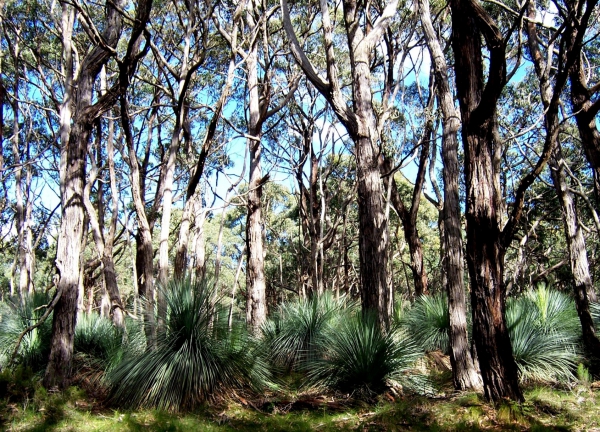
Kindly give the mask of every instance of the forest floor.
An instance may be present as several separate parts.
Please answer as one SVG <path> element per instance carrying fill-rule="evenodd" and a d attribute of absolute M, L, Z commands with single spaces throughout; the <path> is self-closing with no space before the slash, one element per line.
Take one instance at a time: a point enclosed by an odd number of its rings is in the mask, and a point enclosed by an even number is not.
<path fill-rule="evenodd" d="M 107 407 L 75 386 L 62 394 L 49 394 L 39 387 L 30 395 L 25 395 L 18 403 L 5 398 L 0 401 L 0 429 L 8 431 L 183 431 L 401 431 L 497 431 L 502 430 L 525 431 L 600 431 L 600 392 L 594 385 L 569 389 L 556 389 L 544 386 L 527 388 L 525 392 L 526 403 L 516 404 L 507 402 L 494 406 L 483 401 L 482 397 L 472 393 L 462 393 L 433 398 L 406 395 L 397 397 L 387 394 L 369 404 L 351 398 L 299 393 L 293 397 L 264 396 L 252 399 L 231 394 L 191 413 L 179 414 L 153 410 L 123 410 Z"/>

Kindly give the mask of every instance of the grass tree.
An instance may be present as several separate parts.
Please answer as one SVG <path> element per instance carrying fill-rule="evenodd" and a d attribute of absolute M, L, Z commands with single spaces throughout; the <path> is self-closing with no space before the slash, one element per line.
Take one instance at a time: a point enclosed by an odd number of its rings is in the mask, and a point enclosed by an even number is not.
<path fill-rule="evenodd" d="M 154 349 L 147 350 L 144 343 L 138 347 L 132 346 L 123 356 L 122 361 L 111 370 L 107 377 L 112 401 L 120 406 L 143 407 L 153 407 L 174 411 L 196 407 L 220 389 L 247 385 L 258 388 L 268 382 L 269 374 L 258 347 L 246 331 L 244 322 L 237 322 L 230 330 L 226 310 L 214 302 L 213 285 L 207 282 L 194 282 L 188 278 L 171 281 L 167 286 L 157 288 L 164 290 L 167 308 L 164 331 L 158 335 Z"/>

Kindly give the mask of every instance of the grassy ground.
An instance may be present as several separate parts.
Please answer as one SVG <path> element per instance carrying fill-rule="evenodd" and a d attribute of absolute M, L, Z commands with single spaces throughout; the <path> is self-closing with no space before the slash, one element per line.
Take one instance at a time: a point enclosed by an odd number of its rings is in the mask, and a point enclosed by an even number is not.
<path fill-rule="evenodd" d="M 62 394 L 49 394 L 39 386 L 29 392 L 25 386 L 20 389 L 12 389 L 10 396 L 0 400 L 0 426 L 1 430 L 26 432 L 43 431 L 225 431 L 392 431 L 396 430 L 433 431 L 531 430 L 536 431 L 600 431 L 600 394 L 585 386 L 566 391 L 543 387 L 531 388 L 526 391 L 526 402 L 520 405 L 507 403 L 494 407 L 486 403 L 477 394 L 467 393 L 435 399 L 415 396 L 393 398 L 390 394 L 371 405 L 346 399 L 335 400 L 330 397 L 307 395 L 288 400 L 277 399 L 247 400 L 242 397 L 228 398 L 229 402 L 220 402 L 193 413 L 177 414 L 148 410 L 124 411 L 104 407 L 79 389 L 73 388 Z"/>

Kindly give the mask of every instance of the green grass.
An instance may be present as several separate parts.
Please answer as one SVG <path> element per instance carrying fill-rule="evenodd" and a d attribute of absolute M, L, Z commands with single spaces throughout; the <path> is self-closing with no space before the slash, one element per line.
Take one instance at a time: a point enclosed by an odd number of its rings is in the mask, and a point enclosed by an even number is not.
<path fill-rule="evenodd" d="M 487 431 L 510 430 L 552 431 L 593 430 L 600 427 L 600 411 L 597 407 L 600 395 L 580 386 L 570 391 L 553 389 L 549 387 L 537 387 L 525 390 L 526 402 L 520 405 L 505 403 L 495 407 L 485 402 L 477 394 L 467 393 L 436 399 L 419 396 L 403 396 L 392 401 L 390 396 L 382 397 L 379 402 L 371 405 L 344 400 L 332 402 L 331 396 L 324 397 L 304 396 L 322 402 L 306 410 L 306 404 L 295 403 L 282 399 L 257 399 L 252 402 L 240 398 L 210 406 L 204 405 L 192 412 L 177 414 L 154 410 L 118 410 L 102 407 L 75 387 L 62 394 L 48 394 L 39 387 L 30 398 L 14 403 L 0 402 L 0 429 L 10 431 L 90 431 L 332 431 L 389 431 L 402 430 L 425 431 Z"/>

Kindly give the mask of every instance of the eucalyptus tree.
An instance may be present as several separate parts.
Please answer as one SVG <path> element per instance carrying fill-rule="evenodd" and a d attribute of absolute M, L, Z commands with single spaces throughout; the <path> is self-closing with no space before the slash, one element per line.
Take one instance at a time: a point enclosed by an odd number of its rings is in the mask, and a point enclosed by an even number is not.
<path fill-rule="evenodd" d="M 453 0 L 451 4 L 452 16 L 452 44 L 455 60 L 456 88 L 460 105 L 465 163 L 467 241 L 467 258 L 471 287 L 471 304 L 473 316 L 473 335 L 477 350 L 486 398 L 496 400 L 507 397 L 516 400 L 524 399 L 518 384 L 517 367 L 512 355 L 511 345 L 504 317 L 505 304 L 504 263 L 505 250 L 512 237 L 515 222 L 521 210 L 522 202 L 515 202 L 513 218 L 502 232 L 501 225 L 502 192 L 499 178 L 501 147 L 498 139 L 496 114 L 498 101 L 507 81 L 506 60 L 506 42 L 497 25 L 476 0 Z M 485 81 L 482 38 L 484 37 L 489 55 L 489 65 Z M 532 183 L 535 176 L 527 180 Z M 547 159 L 547 154 L 539 169 Z M 522 192 L 528 187 L 525 183 Z"/>
<path fill-rule="evenodd" d="M 119 79 L 106 94 L 94 100 L 94 85 L 103 66 L 117 54 L 116 50 L 123 28 L 123 11 L 127 3 L 106 3 L 104 10 L 106 15 L 99 30 L 90 11 L 91 5 L 61 3 L 61 15 L 64 71 L 63 98 L 60 108 L 60 125 L 61 161 L 60 170 L 62 211 L 56 263 L 58 272 L 57 293 L 53 301 L 54 309 L 50 357 L 44 378 L 44 386 L 63 388 L 68 385 L 71 369 L 80 272 L 80 259 L 83 245 L 84 213 L 83 199 L 86 167 L 86 154 L 94 123 L 105 112 L 113 106 L 119 96 L 123 94 L 140 58 L 144 30 L 149 17 L 152 1 L 140 1 L 132 12 L 134 22 L 127 44 L 126 52 L 119 61 Z M 80 19 L 89 41 L 86 49 L 83 45 L 76 50 L 73 44 L 74 23 L 76 16 Z M 79 62 L 75 70 L 74 53 L 78 54 Z"/>
<path fill-rule="evenodd" d="M 108 312 L 116 326 L 124 327 L 124 307 L 118 287 L 114 256 L 114 245 L 116 240 L 119 215 L 119 194 L 115 164 L 115 122 L 113 117 L 109 115 L 107 119 L 107 130 L 104 136 L 102 126 L 102 119 L 97 119 L 95 141 L 95 155 L 90 150 L 90 169 L 83 193 L 83 199 L 102 272 L 102 281 L 110 304 Z M 105 230 L 105 220 L 106 208 L 104 183 L 106 180 L 103 175 L 108 168 L 108 180 L 111 203 L 111 213 L 108 231 Z M 105 95 L 107 90 L 107 82 L 106 69 L 102 68 L 100 76 L 100 95 Z M 92 202 L 91 195 L 93 186 L 96 185 L 97 207 Z M 106 153 L 103 152 L 103 139 L 106 136 Z M 106 166 L 102 163 L 106 157 Z"/>
<path fill-rule="evenodd" d="M 303 237 L 303 248 L 309 251 L 308 260 L 300 259 L 300 265 L 302 269 L 299 281 L 302 294 L 310 297 L 314 294 L 318 295 L 324 293 L 323 274 L 323 254 L 326 249 L 323 244 L 323 227 L 326 208 L 323 195 L 319 198 L 320 173 L 320 165 L 323 149 L 319 152 L 316 148 L 315 132 L 321 132 L 317 127 L 318 120 L 324 121 L 325 110 L 318 107 L 317 101 L 318 97 L 310 87 L 302 86 L 297 93 L 300 100 L 290 105 L 289 110 L 290 115 L 286 117 L 286 123 L 295 136 L 289 137 L 288 151 L 292 168 L 297 184 L 299 196 L 299 216 Z M 307 175 L 304 167 L 309 162 Z"/>
<path fill-rule="evenodd" d="M 383 174 L 389 195 L 389 199 L 402 223 L 405 240 L 409 247 L 410 259 L 410 266 L 413 278 L 416 297 L 428 293 L 428 278 L 424 263 L 424 256 L 421 237 L 417 225 L 420 204 L 426 177 L 434 124 L 433 119 L 433 106 L 435 99 L 435 94 L 433 86 L 433 76 L 431 76 L 427 105 L 424 111 L 425 123 L 422 133 L 415 146 L 415 155 L 419 154 L 416 177 L 408 205 L 405 204 L 399 191 L 399 187 L 394 175 L 398 167 L 392 167 L 392 158 L 385 157 L 382 164 Z"/>
<path fill-rule="evenodd" d="M 14 259 L 11 267 L 10 290 L 12 295 L 24 295 L 31 294 L 34 288 L 35 259 L 34 248 L 34 210 L 40 175 L 40 171 L 35 169 L 38 162 L 49 150 L 52 130 L 46 126 L 44 109 L 53 110 L 46 105 L 43 95 L 37 102 L 31 95 L 45 90 L 38 81 L 36 59 L 36 52 L 43 51 L 47 54 L 56 53 L 56 44 L 43 41 L 45 29 L 35 20 L 35 13 L 46 14 L 46 5 L 37 5 L 14 3 L 2 4 L 2 14 L 6 17 L 0 21 L 3 38 L 2 72 L 4 76 L 2 87 L 2 129 L 6 121 L 10 123 L 8 139 L 10 143 L 9 149 L 0 148 L 0 173 L 2 177 L 3 205 L 10 203 L 14 213 L 14 230 L 16 234 Z M 5 106 L 11 110 L 4 114 Z M 8 194 L 9 189 L 13 192 Z"/>
<path fill-rule="evenodd" d="M 446 288 L 448 295 L 450 326 L 449 334 L 450 344 L 450 358 L 452 367 L 454 387 L 458 390 L 481 387 L 481 378 L 477 375 L 469 347 L 467 329 L 462 236 L 459 191 L 458 131 L 460 127 L 460 115 L 454 104 L 454 98 L 450 86 L 447 63 L 439 40 L 431 19 L 429 0 L 419 0 L 418 5 L 421 24 L 432 61 L 436 82 L 437 95 L 443 118 L 442 147 L 444 193 L 443 200 L 443 270 L 446 276 Z"/>
<path fill-rule="evenodd" d="M 177 159 L 182 138 L 192 141 L 189 118 L 191 94 L 196 73 L 205 61 L 207 52 L 212 48 L 208 43 L 210 35 L 210 19 L 213 7 L 211 2 L 193 2 L 173 3 L 172 18 L 165 18 L 155 31 L 156 42 L 152 43 L 153 52 L 163 76 L 172 78 L 166 80 L 168 88 L 166 93 L 171 100 L 175 120 L 165 161 L 162 201 L 162 211 L 160 227 L 158 275 L 158 282 L 166 287 L 169 275 L 169 239 L 172 207 L 174 195 L 175 172 Z M 163 290 L 159 290 L 158 309 L 160 321 L 165 319 L 166 307 Z M 181 29 L 173 28 L 174 23 L 181 24 Z M 170 25 L 170 31 L 165 31 L 165 25 Z M 181 52 L 176 48 L 182 44 Z M 171 79 L 175 80 L 175 85 L 171 85 Z"/>
<path fill-rule="evenodd" d="M 199 151 L 195 159 L 185 191 L 185 202 L 178 237 L 174 267 L 174 277 L 179 278 L 183 277 L 188 259 L 188 248 L 190 228 L 194 218 L 194 228 L 196 232 L 195 252 L 196 260 L 196 276 L 201 279 L 204 275 L 203 226 L 206 213 L 203 203 L 204 198 L 202 192 L 198 190 L 203 178 L 206 168 L 210 165 L 211 157 L 219 158 L 218 152 L 223 151 L 224 143 L 215 145 L 219 137 L 218 128 L 221 121 L 223 111 L 231 95 L 232 86 L 234 82 L 235 74 L 239 67 L 234 54 L 227 56 L 227 72 L 222 83 L 217 83 L 214 87 L 222 89 L 212 107 L 212 113 L 207 122 Z M 224 138 L 224 134 L 220 134 L 220 138 Z"/>
<path fill-rule="evenodd" d="M 588 351 L 596 356 L 600 356 L 600 341 L 596 335 L 593 321 L 590 312 L 589 302 L 596 299 L 589 266 L 585 240 L 574 198 L 567 180 L 569 169 L 563 154 L 561 143 L 558 105 L 561 92 L 566 84 L 566 75 L 570 76 L 571 86 L 580 87 L 572 92 L 582 91 L 581 53 L 583 46 L 583 39 L 597 2 L 592 0 L 587 2 L 577 2 L 565 1 L 562 6 L 569 12 L 564 24 L 565 29 L 560 42 L 560 53 L 557 59 L 559 72 L 552 81 L 550 74 L 555 58 L 552 54 L 554 43 L 560 33 L 560 29 L 553 33 L 548 44 L 548 54 L 544 55 L 541 50 L 541 43 L 535 22 L 536 14 L 535 2 L 527 2 L 529 20 L 526 25 L 529 49 L 539 81 L 540 94 L 544 109 L 545 123 L 547 138 L 554 140 L 550 165 L 552 178 L 562 210 L 564 226 L 577 309 L 581 323 L 584 343 Z M 582 141 L 588 152 L 589 140 L 593 138 L 595 127 L 589 125 L 590 121 L 584 121 L 581 111 L 576 117 Z M 580 110 L 584 108 L 575 102 L 573 108 Z"/>
<path fill-rule="evenodd" d="M 334 119 L 319 93 L 303 79 L 294 101 L 288 108 L 288 114 L 285 119 L 289 134 L 286 138 L 289 144 L 286 148 L 288 163 L 296 181 L 299 224 L 302 234 L 302 245 L 298 251 L 299 264 L 302 269 L 298 279 L 302 295 L 310 296 L 323 294 L 326 286 L 334 286 L 333 280 L 326 277 L 326 268 L 336 268 L 339 263 L 331 262 L 328 256 L 330 250 L 336 250 L 340 259 L 344 254 L 332 247 L 336 242 L 340 229 L 343 225 L 348 206 L 354 201 L 354 189 L 345 187 L 345 183 L 353 183 L 350 171 L 341 169 L 341 165 L 347 162 L 341 155 L 347 151 L 347 137 L 340 134 Z"/>
<path fill-rule="evenodd" d="M 596 196 L 596 200 L 600 200 L 600 132 L 596 121 L 600 108 L 600 81 L 595 74 L 591 73 L 590 60 L 596 58 L 598 49 L 596 37 L 588 32 L 589 36 L 587 40 L 581 43 L 581 49 L 576 50 L 574 54 L 576 57 L 569 71 L 570 91 L 570 99 L 585 154 L 594 172 L 594 185 Z M 564 36 L 573 40 L 579 39 L 582 33 L 586 34 L 587 27 L 593 25 L 596 34 L 598 30 L 597 23 L 598 11 L 593 9 L 595 4 L 579 0 L 556 5 L 559 13 L 563 18 L 573 14 L 576 20 L 565 19 L 566 26 Z M 587 15 L 591 16 L 586 23 L 578 22 L 579 18 L 583 18 Z"/>
<path fill-rule="evenodd" d="M 527 191 L 551 157 L 560 129 L 558 114 L 560 107 L 560 96 L 581 45 L 595 2 L 580 5 L 583 12 L 577 20 L 568 19 L 561 31 L 574 24 L 580 31 L 573 37 L 561 37 L 552 96 L 545 111 L 546 131 L 543 148 L 536 160 L 531 162 L 513 191 L 513 199 L 507 220 L 502 220 L 502 191 L 500 179 L 503 148 L 498 132 L 497 114 L 500 97 L 509 79 L 520 67 L 519 56 L 511 74 L 507 74 L 507 45 L 523 14 L 504 8 L 514 14 L 516 22 L 508 22 L 508 34 L 503 36 L 496 23 L 478 3 L 470 0 L 458 0 L 451 3 L 453 28 L 452 42 L 456 63 L 455 69 L 457 91 L 461 109 L 463 142 L 465 151 L 465 165 L 467 237 L 467 260 L 470 274 L 474 337 L 481 369 L 486 398 L 497 400 L 504 397 L 521 400 L 522 394 L 518 386 L 517 373 L 504 318 L 506 286 L 504 280 L 504 263 L 506 251 L 513 239 L 524 214 L 524 204 Z M 482 37 L 485 42 L 489 58 L 487 70 L 484 70 Z"/>
<path fill-rule="evenodd" d="M 393 0 L 383 9 L 372 11 L 365 4 L 352 0 L 343 1 L 343 25 L 347 43 L 352 93 L 350 101 L 344 94 L 338 69 L 339 59 L 334 46 L 334 28 L 332 23 L 330 7 L 325 0 L 320 1 L 320 19 L 324 45 L 326 78 L 319 74 L 298 40 L 291 18 L 287 0 L 281 0 L 283 23 L 294 57 L 308 79 L 328 102 L 354 142 L 357 165 L 357 182 L 360 235 L 359 246 L 360 251 L 361 297 L 363 309 L 377 310 L 379 325 L 384 328 L 389 327 L 392 304 L 388 284 L 388 232 L 379 166 L 380 149 L 372 96 L 370 67 L 373 49 L 380 41 L 396 11 L 398 2 Z"/>
<path fill-rule="evenodd" d="M 270 179 L 268 174 L 263 176 L 261 163 L 263 127 L 268 120 L 278 114 L 291 98 L 297 85 L 297 79 L 290 76 L 287 85 L 277 86 L 279 58 L 282 54 L 283 47 L 275 42 L 277 31 L 270 19 L 277 8 L 271 5 L 250 0 L 240 2 L 235 9 L 224 12 L 233 19 L 230 26 L 218 19 L 219 30 L 229 44 L 232 54 L 243 59 L 245 66 L 247 101 L 247 133 L 244 133 L 249 151 L 249 177 L 247 201 L 246 240 L 246 251 L 247 255 L 246 272 L 247 295 L 246 314 L 247 321 L 252 331 L 257 332 L 266 320 L 266 284 L 264 272 L 264 252 L 262 226 L 262 212 L 261 197 L 264 184 Z"/>

